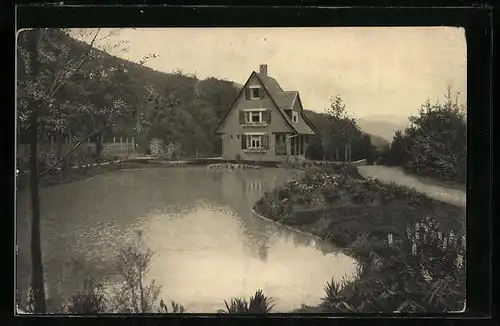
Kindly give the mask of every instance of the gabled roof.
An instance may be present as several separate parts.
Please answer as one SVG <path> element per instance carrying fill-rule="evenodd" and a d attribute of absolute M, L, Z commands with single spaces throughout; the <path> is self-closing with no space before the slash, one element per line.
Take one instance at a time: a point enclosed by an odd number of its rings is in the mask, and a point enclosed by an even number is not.
<path fill-rule="evenodd" d="M 257 72 L 253 71 L 240 91 L 234 102 L 222 120 L 217 129 L 217 133 L 229 114 L 245 89 L 251 78 L 255 75 L 266 91 L 269 97 L 273 102 L 287 123 L 287 124 L 291 126 L 293 130 L 300 134 L 315 134 L 314 130 L 306 119 L 304 119 L 305 123 L 293 123 L 288 115 L 283 110 L 294 108 L 292 107 L 299 96 L 298 91 L 284 91 L 276 80 L 269 76 L 265 76 Z M 301 117 L 305 116 L 301 111 Z"/>
<path fill-rule="evenodd" d="M 302 105 L 301 101 L 300 96 L 297 91 L 297 94 L 292 105 L 294 105 L 294 103 L 298 101 L 302 109 L 300 112 L 300 114 L 303 119 L 299 119 L 297 123 L 295 123 L 295 125 L 301 134 L 306 134 L 310 135 L 315 134 L 315 129 L 310 123 L 310 122 L 305 116 Z"/>
<path fill-rule="evenodd" d="M 275 99 L 279 107 L 284 110 L 293 108 L 293 106 L 297 97 L 298 93 L 297 91 L 283 91 L 285 92 L 280 92 L 276 93 L 276 97 Z"/>
<path fill-rule="evenodd" d="M 260 74 L 261 73 L 254 72 L 257 76 L 259 79 L 269 91 L 273 94 L 275 94 L 279 92 L 283 92 L 283 90 L 277 81 L 273 78 L 269 76 Z"/>

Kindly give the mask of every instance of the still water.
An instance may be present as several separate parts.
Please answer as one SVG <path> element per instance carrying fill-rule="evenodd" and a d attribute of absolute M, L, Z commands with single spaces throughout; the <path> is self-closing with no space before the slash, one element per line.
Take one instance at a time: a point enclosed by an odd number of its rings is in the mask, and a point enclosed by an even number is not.
<path fill-rule="evenodd" d="M 181 302 L 189 312 L 204 312 L 211 313 L 224 308 L 224 301 L 236 296 L 248 297 L 261 288 L 267 296 L 275 297 L 276 305 L 272 312 L 287 312 L 306 304 L 319 304 L 326 281 L 353 275 L 356 268 L 356 261 L 329 244 L 258 218 L 251 211 L 253 205 L 263 193 L 291 179 L 297 172 L 282 169 L 266 168 L 255 170 L 211 171 L 201 166 L 164 169 L 123 170 L 99 175 L 82 181 L 41 189 L 42 231 L 42 246 L 47 298 L 50 303 L 55 304 L 81 286 L 87 272 L 104 283 L 115 278 L 116 249 L 139 234 L 154 254 L 148 276 L 162 287 L 160 298 Z M 17 236 L 18 247 L 17 282 L 20 291 L 25 290 L 30 278 L 30 220 L 29 195 L 21 192 L 18 199 Z M 74 260 L 84 261 L 85 269 L 79 268 Z"/>

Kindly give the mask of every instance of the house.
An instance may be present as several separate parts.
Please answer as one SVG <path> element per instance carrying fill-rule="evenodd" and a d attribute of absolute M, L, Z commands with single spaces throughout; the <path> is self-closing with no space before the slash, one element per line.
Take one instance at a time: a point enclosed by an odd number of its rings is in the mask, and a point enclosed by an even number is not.
<path fill-rule="evenodd" d="M 258 73 L 253 71 L 242 88 L 233 104 L 217 129 L 222 141 L 222 158 L 228 160 L 271 161 L 284 161 L 292 157 L 299 158 L 304 158 L 308 142 L 315 132 L 312 125 L 303 112 L 302 102 L 298 91 L 284 91 L 275 79 L 269 76 L 267 72 L 267 65 L 262 64 Z"/>

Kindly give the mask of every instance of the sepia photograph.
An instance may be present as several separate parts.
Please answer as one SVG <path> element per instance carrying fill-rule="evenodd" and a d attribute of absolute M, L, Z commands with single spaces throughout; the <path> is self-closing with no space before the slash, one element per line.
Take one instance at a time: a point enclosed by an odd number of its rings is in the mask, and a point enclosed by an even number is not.
<path fill-rule="evenodd" d="M 16 36 L 16 113 L 15 290 L 16 314 L 136 314 L 411 313 L 437 313 L 464 312 L 466 307 L 467 44 L 463 27 L 336 27 L 170 28 L 41 28 L 19 29 Z"/>

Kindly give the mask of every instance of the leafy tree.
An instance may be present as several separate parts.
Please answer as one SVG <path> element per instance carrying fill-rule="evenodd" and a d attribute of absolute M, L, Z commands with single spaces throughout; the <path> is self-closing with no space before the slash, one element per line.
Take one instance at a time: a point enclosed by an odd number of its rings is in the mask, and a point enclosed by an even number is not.
<path fill-rule="evenodd" d="M 364 156 L 367 161 L 367 165 L 368 164 L 372 166 L 375 160 L 375 152 L 376 152 L 375 148 L 372 144 L 370 135 L 366 134 L 363 137 L 363 142 Z"/>
<path fill-rule="evenodd" d="M 428 101 L 422 106 L 417 116 L 410 117 L 410 125 L 404 132 L 396 132 L 388 156 L 389 163 L 395 165 L 402 166 L 409 170 L 419 174 L 457 182 L 465 183 L 466 169 L 466 113 L 464 105 L 459 104 L 458 95 L 452 100 L 451 89 L 448 88 L 443 105 L 437 102 L 433 105 Z"/>
<path fill-rule="evenodd" d="M 359 129 L 354 118 L 347 112 L 345 104 L 340 96 L 336 95 L 330 99 L 330 106 L 325 111 L 326 123 L 321 125 L 318 129 L 323 149 L 323 159 L 329 159 L 351 161 L 353 152 L 355 158 L 361 158 L 365 153 L 361 131 Z M 348 151 L 344 150 L 348 147 Z"/>
<path fill-rule="evenodd" d="M 393 140 L 390 146 L 391 151 L 390 156 L 390 161 L 391 161 L 393 165 L 400 166 L 404 165 L 407 160 L 407 156 L 405 150 L 405 137 L 404 139 L 403 134 L 401 131 L 397 131 L 394 136 Z"/>
<path fill-rule="evenodd" d="M 103 54 L 95 47 L 98 41 L 106 38 L 110 35 L 97 39 L 101 29 L 76 31 L 57 29 L 30 29 L 18 33 L 18 76 L 18 121 L 19 133 L 24 133 L 30 141 L 30 189 L 32 200 L 32 220 L 31 243 L 34 302 L 34 311 L 40 313 L 45 312 L 45 301 L 42 258 L 41 260 L 39 179 L 51 171 L 76 150 L 84 140 L 99 135 L 116 120 L 110 117 L 116 110 L 105 111 L 100 114 L 111 121 L 89 131 L 84 128 L 74 130 L 81 135 L 72 148 L 44 171 L 39 174 L 39 140 L 53 134 L 61 134 L 81 122 L 81 111 L 91 103 L 96 107 L 96 96 L 90 100 L 91 94 L 85 91 L 83 80 L 85 73 L 101 74 L 104 86 L 109 86 L 111 81 L 106 82 L 104 66 L 96 66 L 95 62 Z M 82 37 L 93 35 L 88 44 L 76 41 L 68 42 L 69 34 Z M 115 98 L 111 99 L 106 105 L 113 108 L 123 100 L 118 93 Z M 70 83 L 74 78 L 76 83 Z"/>

